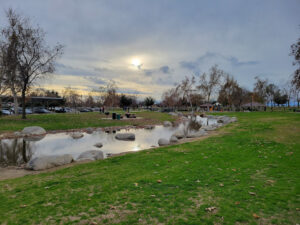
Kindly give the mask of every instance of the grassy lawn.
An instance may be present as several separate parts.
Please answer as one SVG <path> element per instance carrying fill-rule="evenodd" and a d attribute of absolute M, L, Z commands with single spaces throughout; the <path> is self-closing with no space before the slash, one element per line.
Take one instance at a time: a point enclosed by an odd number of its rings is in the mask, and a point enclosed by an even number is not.
<path fill-rule="evenodd" d="M 174 118 L 168 114 L 164 113 L 156 112 L 133 112 L 139 117 L 143 117 L 143 120 L 135 119 L 137 120 L 119 120 L 121 121 L 113 120 L 105 120 L 106 116 L 97 112 L 87 113 L 74 114 L 70 113 L 66 114 L 49 114 L 31 115 L 27 115 L 28 119 L 22 121 L 21 116 L 4 116 L 0 117 L 0 133 L 12 131 L 17 131 L 22 129 L 27 126 L 40 126 L 48 130 L 59 130 L 80 128 L 95 127 L 119 126 L 126 125 L 136 125 L 153 124 L 160 123 L 165 120 L 174 120 Z M 107 117 L 111 118 L 111 114 Z"/>
<path fill-rule="evenodd" d="M 300 114 L 279 112 L 271 113 L 256 112 L 258 113 L 234 113 L 230 114 L 238 117 L 239 122 L 220 129 L 221 136 L 211 137 L 203 141 L 195 142 L 149 150 L 127 155 L 75 166 L 49 173 L 28 176 L 12 180 L 0 181 L 0 224 L 185 224 L 298 224 L 300 219 Z"/>

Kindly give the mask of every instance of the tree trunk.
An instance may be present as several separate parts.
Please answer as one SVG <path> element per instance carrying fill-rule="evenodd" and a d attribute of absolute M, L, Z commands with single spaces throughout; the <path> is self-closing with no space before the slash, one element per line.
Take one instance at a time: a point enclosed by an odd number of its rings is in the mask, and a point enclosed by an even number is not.
<path fill-rule="evenodd" d="M 11 89 L 14 101 L 14 111 L 15 115 L 18 115 L 18 101 L 16 92 L 13 88 L 12 91 Z"/>
<path fill-rule="evenodd" d="M 22 105 L 22 119 L 26 119 L 26 107 L 25 103 L 26 91 L 26 87 L 22 89 L 22 99 L 21 97 Z"/>

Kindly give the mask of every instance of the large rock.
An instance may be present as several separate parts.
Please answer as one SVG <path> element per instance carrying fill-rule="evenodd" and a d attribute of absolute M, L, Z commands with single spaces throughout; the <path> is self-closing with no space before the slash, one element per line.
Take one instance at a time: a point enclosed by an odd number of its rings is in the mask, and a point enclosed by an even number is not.
<path fill-rule="evenodd" d="M 35 157 L 37 158 L 32 159 L 27 163 L 26 167 L 27 169 L 36 170 L 43 170 L 48 169 L 54 167 L 61 166 L 67 164 L 68 164 L 74 161 L 72 156 L 69 154 L 64 154 L 66 155 L 47 156 Z"/>
<path fill-rule="evenodd" d="M 88 151 L 81 153 L 77 159 L 75 160 L 77 161 L 90 160 L 94 161 L 95 160 L 99 160 L 104 158 L 104 156 L 102 151 L 95 150 L 92 150 Z"/>
<path fill-rule="evenodd" d="M 39 135 L 27 136 L 22 139 L 25 141 L 31 141 L 32 143 L 32 141 L 36 142 L 41 140 L 47 135 L 45 134 L 41 135 Z"/>
<path fill-rule="evenodd" d="M 164 127 L 171 127 L 172 125 L 173 124 L 169 121 L 164 121 L 163 124 Z"/>
<path fill-rule="evenodd" d="M 180 129 L 178 130 L 173 134 L 176 138 L 181 139 L 185 137 L 185 133 L 184 133 L 183 129 Z"/>
<path fill-rule="evenodd" d="M 219 118 L 218 116 L 217 122 L 220 123 L 227 124 L 231 122 L 231 118 L 226 116 L 220 116 Z"/>
<path fill-rule="evenodd" d="M 33 135 L 44 135 L 46 134 L 46 130 L 44 128 L 37 126 L 32 126 L 30 127 L 26 127 L 22 130 L 21 134 L 22 132 L 22 135 L 28 136 Z"/>
<path fill-rule="evenodd" d="M 115 138 L 118 140 L 130 141 L 134 141 L 135 139 L 135 134 L 131 133 L 119 133 L 117 134 L 116 134 Z"/>
<path fill-rule="evenodd" d="M 170 144 L 169 140 L 162 138 L 161 137 L 158 141 L 158 145 L 161 146 L 165 146 Z"/>
<path fill-rule="evenodd" d="M 151 130 L 155 128 L 155 126 L 153 125 L 146 125 L 144 128 L 147 130 Z"/>
<path fill-rule="evenodd" d="M 90 127 L 89 128 L 85 128 L 87 129 L 85 130 L 87 134 L 92 134 L 94 131 L 94 129 Z"/>
<path fill-rule="evenodd" d="M 83 137 L 85 135 L 83 133 L 77 132 L 72 132 L 74 133 L 70 133 L 70 136 L 74 139 L 78 139 Z"/>
<path fill-rule="evenodd" d="M 210 126 L 203 126 L 202 128 L 206 131 L 212 131 L 216 129 L 216 127 Z"/>
<path fill-rule="evenodd" d="M 174 143 L 178 142 L 178 138 L 175 136 L 173 135 L 171 136 L 169 141 L 172 143 Z"/>
<path fill-rule="evenodd" d="M 200 131 L 196 131 L 190 132 L 188 133 L 187 138 L 195 138 L 203 136 L 207 134 L 205 130 L 203 129 L 198 130 Z"/>

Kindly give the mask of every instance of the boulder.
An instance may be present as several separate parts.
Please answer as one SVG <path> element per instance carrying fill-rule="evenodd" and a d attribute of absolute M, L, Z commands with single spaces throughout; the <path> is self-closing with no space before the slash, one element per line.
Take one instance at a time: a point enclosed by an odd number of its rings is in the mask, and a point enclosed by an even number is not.
<path fill-rule="evenodd" d="M 164 121 L 163 124 L 164 127 L 171 127 L 172 125 L 173 124 L 169 121 Z"/>
<path fill-rule="evenodd" d="M 218 116 L 217 123 L 221 123 L 226 124 L 230 123 L 231 119 L 230 117 L 224 116 L 220 116 L 219 118 Z"/>
<path fill-rule="evenodd" d="M 183 130 L 181 129 L 179 130 L 178 130 L 173 134 L 176 138 L 181 139 L 185 137 L 185 134 Z"/>
<path fill-rule="evenodd" d="M 188 133 L 187 138 L 195 138 L 203 136 L 207 134 L 204 129 L 200 129 L 199 131 L 193 132 Z"/>
<path fill-rule="evenodd" d="M 100 148 L 104 145 L 100 142 L 98 144 L 97 142 L 94 146 L 98 148 Z"/>
<path fill-rule="evenodd" d="M 160 146 L 164 146 L 169 145 L 169 141 L 167 139 L 161 138 L 158 140 L 158 145 Z"/>
<path fill-rule="evenodd" d="M 70 133 L 70 136 L 74 139 L 78 139 L 83 137 L 85 135 L 83 133 L 77 132 L 72 132 L 74 133 Z"/>
<path fill-rule="evenodd" d="M 37 157 L 29 161 L 26 166 L 26 169 L 35 170 L 43 170 L 63 165 L 68 164 L 74 161 L 72 156 L 70 154 L 66 154 L 64 155 L 46 156 Z"/>
<path fill-rule="evenodd" d="M 175 136 L 173 135 L 171 136 L 169 141 L 172 143 L 174 143 L 178 142 L 178 138 Z"/>
<path fill-rule="evenodd" d="M 231 122 L 237 122 L 237 118 L 236 117 L 232 117 L 230 121 Z"/>
<path fill-rule="evenodd" d="M 45 133 L 44 135 L 40 135 L 28 136 L 23 138 L 24 141 L 35 141 L 36 142 L 42 140 L 46 135 Z"/>
<path fill-rule="evenodd" d="M 154 129 L 156 127 L 153 125 L 147 125 L 146 124 L 145 129 L 150 130 Z"/>
<path fill-rule="evenodd" d="M 118 140 L 130 141 L 134 141 L 135 139 L 135 134 L 131 133 L 119 133 L 117 134 L 116 134 L 115 138 Z"/>
<path fill-rule="evenodd" d="M 202 128 L 206 131 L 212 131 L 216 129 L 216 127 L 210 126 L 203 126 Z"/>
<path fill-rule="evenodd" d="M 46 134 L 46 130 L 44 128 L 37 126 L 32 126 L 30 127 L 26 127 L 22 130 L 21 134 L 26 136 L 35 135 L 42 135 Z"/>
<path fill-rule="evenodd" d="M 91 151 L 87 151 L 80 154 L 76 160 L 77 161 L 91 160 L 91 161 L 103 159 L 104 157 L 103 153 L 102 151 L 94 150 L 89 150 Z"/>
<path fill-rule="evenodd" d="M 92 134 L 94 131 L 94 129 L 90 127 L 88 128 L 86 128 L 86 133 L 88 134 Z"/>

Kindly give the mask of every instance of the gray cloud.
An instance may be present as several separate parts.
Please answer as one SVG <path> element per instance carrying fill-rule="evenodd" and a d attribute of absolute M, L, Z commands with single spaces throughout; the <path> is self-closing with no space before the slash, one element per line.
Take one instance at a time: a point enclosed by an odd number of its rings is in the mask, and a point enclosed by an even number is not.
<path fill-rule="evenodd" d="M 166 66 L 159 67 L 161 68 L 159 70 L 164 73 L 167 74 L 171 73 L 170 72 L 170 67 L 166 65 Z"/>

